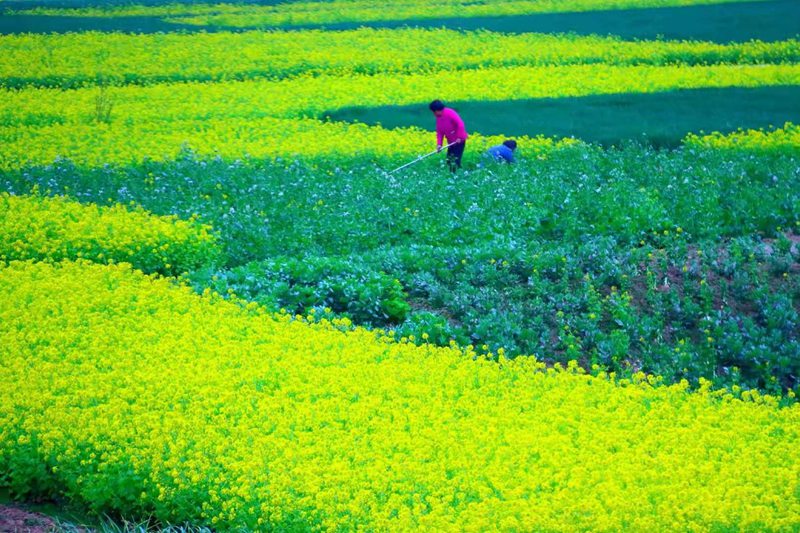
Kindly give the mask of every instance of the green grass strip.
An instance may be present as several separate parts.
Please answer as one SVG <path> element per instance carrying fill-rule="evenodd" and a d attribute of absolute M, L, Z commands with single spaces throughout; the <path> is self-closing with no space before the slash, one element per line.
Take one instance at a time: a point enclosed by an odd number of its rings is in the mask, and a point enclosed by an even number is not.
<path fill-rule="evenodd" d="M 756 129 L 782 125 L 786 122 L 800 123 L 800 86 L 777 86 L 779 87 L 695 89 L 646 94 L 619 94 L 493 102 L 485 101 L 458 102 L 458 112 L 469 122 L 472 129 L 489 135 L 578 137 L 582 140 L 607 145 L 630 139 L 639 139 L 661 146 L 678 146 L 687 134 L 716 131 L 723 134 L 746 128 Z M 379 123 L 385 128 L 430 127 L 430 113 L 423 105 L 341 109 L 329 115 L 333 120 L 364 123 L 374 125 Z"/>
<path fill-rule="evenodd" d="M 614 35 L 628 39 L 655 39 L 659 38 L 704 40 L 722 43 L 747 41 L 754 39 L 774 41 L 798 36 L 797 20 L 800 16 L 800 5 L 794 0 L 755 0 L 731 3 L 701 4 L 684 6 L 637 8 L 591 11 L 477 16 L 438 16 L 426 13 L 424 18 L 416 18 L 270 26 L 259 25 L 258 28 L 303 30 L 312 29 L 347 30 L 367 26 L 377 28 L 423 27 L 468 30 L 488 30 L 507 33 L 564 33 Z M 0 34 L 102 31 L 107 32 L 146 33 L 179 32 L 214 32 L 222 30 L 243 30 L 249 26 L 233 28 L 222 25 L 205 25 L 196 19 L 190 25 L 177 16 L 165 18 L 152 15 L 98 16 L 82 15 L 50 15 L 20 14 L 12 11 L 0 17 Z"/>
<path fill-rule="evenodd" d="M 287 2 L 276 5 L 263 5 L 240 3 L 228 3 L 145 5 L 112 5 L 100 7 L 65 8 L 38 7 L 13 11 L 13 13 L 64 16 L 84 16 L 105 17 L 138 16 L 179 17 L 189 23 L 215 24 L 230 26 L 285 25 L 349 21 L 400 20 L 454 16 L 463 17 L 513 15 L 537 13 L 570 12 L 716 4 L 726 4 L 753 0 L 538 0 L 534 1 L 516 0 L 500 0 L 489 3 L 458 0 L 442 0 L 432 9 L 430 4 L 419 0 L 392 0 L 378 5 L 368 0 L 321 0 L 315 1 Z"/>
<path fill-rule="evenodd" d="M 195 16 L 176 16 L 165 18 L 166 21 L 191 25 L 249 28 L 261 28 L 346 23 L 366 23 L 388 21 L 406 21 L 414 23 L 428 19 L 457 18 L 461 19 L 553 13 L 567 13 L 703 5 L 735 2 L 663 0 L 640 1 L 634 0 L 605 1 L 601 0 L 580 0 L 564 2 L 557 0 L 549 0 L 535 3 L 513 0 L 508 2 L 487 4 L 483 3 L 446 2 L 437 4 L 437 9 L 432 9 L 427 5 L 399 3 L 379 6 L 369 2 L 360 3 L 348 2 L 347 6 L 335 3 L 295 4 L 288 10 L 255 7 L 245 10 Z"/>

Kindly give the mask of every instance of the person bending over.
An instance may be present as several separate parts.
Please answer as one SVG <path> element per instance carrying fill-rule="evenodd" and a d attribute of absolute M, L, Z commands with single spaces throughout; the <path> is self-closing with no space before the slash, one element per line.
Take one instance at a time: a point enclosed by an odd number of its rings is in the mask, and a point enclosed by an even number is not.
<path fill-rule="evenodd" d="M 492 157 L 495 161 L 500 162 L 513 163 L 515 162 L 514 153 L 517 147 L 516 141 L 512 139 L 504 141 L 502 144 L 492 147 L 487 150 L 487 154 Z"/>
<path fill-rule="evenodd" d="M 455 173 L 457 169 L 461 168 L 461 161 L 465 148 L 465 144 L 468 137 L 463 121 L 455 110 L 447 107 L 439 100 L 435 100 L 429 104 L 429 108 L 436 117 L 437 151 L 441 151 L 443 144 L 443 139 L 447 139 L 448 148 L 447 151 L 447 158 L 448 166 L 451 172 Z"/>

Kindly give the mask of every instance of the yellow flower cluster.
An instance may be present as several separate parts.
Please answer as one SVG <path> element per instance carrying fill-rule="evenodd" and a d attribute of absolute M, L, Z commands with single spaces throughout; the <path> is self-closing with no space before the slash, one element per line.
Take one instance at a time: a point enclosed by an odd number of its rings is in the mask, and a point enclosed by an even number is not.
<path fill-rule="evenodd" d="M 496 101 L 531 98 L 549 98 L 624 93 L 650 93 L 679 89 L 725 87 L 755 87 L 800 84 L 800 64 L 683 66 L 618 66 L 597 64 L 591 65 L 485 68 L 452 72 L 340 76 L 335 75 L 309 76 L 274 81 L 264 80 L 239 82 L 162 84 L 143 87 L 133 85 L 100 89 L 91 87 L 70 91 L 42 88 L 28 88 L 20 90 L 0 90 L 0 114 L 3 126 L 20 126 L 72 122 L 94 122 L 97 99 L 102 93 L 112 104 L 111 121 L 124 123 L 219 118 L 314 117 L 326 111 L 352 106 L 370 106 L 420 104 L 425 105 L 436 95 L 449 102 L 471 100 Z"/>
<path fill-rule="evenodd" d="M 789 531 L 800 529 L 800 405 L 778 408 L 776 399 L 748 392 L 743 400 L 704 387 L 697 393 L 687 392 L 685 384 L 664 387 L 657 378 L 638 375 L 629 380 L 584 375 L 576 366 L 548 369 L 530 357 L 492 362 L 455 348 L 418 347 L 359 329 L 345 334 L 326 324 L 311 325 L 226 301 L 212 293 L 199 296 L 162 278 L 148 277 L 123 265 L 15 262 L 0 269 L 0 472 L 16 492 L 62 493 L 101 512 L 150 513 L 163 521 L 208 524 L 220 530 L 269 530 L 620 531 L 708 530 Z"/>
<path fill-rule="evenodd" d="M 782 151 L 796 155 L 800 149 L 800 125 L 786 123 L 783 127 L 770 130 L 742 130 L 728 134 L 722 134 L 717 132 L 707 135 L 690 134 L 683 142 L 690 146 L 699 146 L 707 148 L 722 149 L 741 148 L 756 151 Z"/>
<path fill-rule="evenodd" d="M 97 167 L 106 164 L 134 164 L 143 160 L 164 161 L 174 160 L 185 148 L 200 157 L 207 158 L 219 156 L 229 159 L 248 157 L 265 158 L 303 158 L 310 161 L 331 160 L 358 160 L 388 164 L 434 149 L 435 137 L 431 134 L 415 128 L 391 130 L 363 125 L 305 119 L 246 118 L 206 119 L 159 121 L 114 125 L 78 123 L 53 125 L 34 128 L 0 128 L 0 169 L 17 169 L 32 165 L 50 164 L 57 159 L 65 157 L 81 167 Z M 524 145 L 526 155 L 539 155 L 557 147 L 578 142 L 567 138 L 559 141 L 541 137 L 516 137 Z M 505 137 L 472 135 L 471 145 L 483 149 L 501 142 Z"/>
<path fill-rule="evenodd" d="M 358 155 L 402 158 L 427 148 L 431 141 L 420 132 L 410 135 L 403 131 L 388 132 L 359 125 L 330 124 L 309 117 L 320 117 L 325 111 L 355 105 L 425 104 L 436 96 L 446 100 L 496 100 L 636 92 L 653 92 L 685 88 L 800 84 L 800 65 L 784 65 L 646 66 L 587 65 L 493 68 L 428 74 L 301 77 L 287 80 L 214 83 L 183 83 L 166 85 L 87 88 L 70 91 L 34 88 L 0 91 L 0 144 L 0 168 L 17 168 L 27 163 L 50 163 L 56 155 L 92 164 L 128 162 L 146 157 L 163 158 L 164 152 L 175 153 L 184 142 L 204 153 L 216 151 L 225 156 L 260 155 L 289 156 L 300 153 L 311 156 Z M 103 122 L 96 115 L 99 98 L 112 102 L 109 123 Z"/>
<path fill-rule="evenodd" d="M 97 16 L 101 17 L 136 16 L 176 17 L 175 22 L 204 25 L 209 24 L 246 27 L 336 23 L 341 22 L 364 22 L 388 20 L 423 19 L 446 17 L 471 17 L 520 15 L 546 13 L 664 7 L 731 3 L 744 0 L 497 0 L 490 2 L 466 2 L 462 0 L 440 0 L 432 10 L 430 3 L 419 0 L 391 0 L 379 3 L 369 0 L 302 0 L 271 5 L 241 4 L 234 3 L 224 4 L 170 4 L 158 6 L 132 5 L 119 5 L 106 7 L 60 8 L 37 7 L 16 12 L 28 14 L 66 16 Z"/>
<path fill-rule="evenodd" d="M 31 259 L 50 261 L 83 258 L 100 263 L 127 262 L 144 271 L 168 274 L 178 274 L 213 262 L 219 254 L 215 239 L 208 227 L 195 222 L 181 221 L 172 216 L 155 216 L 140 208 L 131 210 L 121 205 L 106 207 L 76 202 L 63 197 L 16 196 L 0 193 L 0 262 Z"/>
<path fill-rule="evenodd" d="M 770 43 L 758 42 L 719 44 L 704 42 L 657 41 L 625 41 L 612 37 L 534 34 L 508 35 L 490 32 L 461 32 L 445 29 L 360 29 L 346 32 L 305 31 L 301 32 L 263 32 L 136 35 L 116 33 L 21 34 L 0 36 L 0 82 L 7 84 L 79 85 L 95 83 L 99 77 L 107 83 L 146 83 L 167 81 L 278 78 L 301 75 L 334 74 L 338 75 L 423 72 L 488 67 L 572 64 L 601 62 L 609 65 L 650 64 L 776 63 L 793 61 L 800 57 L 800 42 L 793 40 Z M 450 61 L 440 62 L 442 49 L 456 49 L 460 52 Z"/>

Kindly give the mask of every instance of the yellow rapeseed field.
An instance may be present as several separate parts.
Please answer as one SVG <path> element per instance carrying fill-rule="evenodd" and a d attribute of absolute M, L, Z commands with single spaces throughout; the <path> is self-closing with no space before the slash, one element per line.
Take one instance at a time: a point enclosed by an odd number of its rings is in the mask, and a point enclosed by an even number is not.
<path fill-rule="evenodd" d="M 800 57 L 800 43 L 795 39 L 773 42 L 756 41 L 722 44 L 692 41 L 627 41 L 611 36 L 554 35 L 533 33 L 507 34 L 486 31 L 464 32 L 448 29 L 378 29 L 362 28 L 351 31 L 261 31 L 184 34 L 131 34 L 92 32 L 57 34 L 22 34 L 0 35 L 0 82 L 4 85 L 54 85 L 73 87 L 101 82 L 141 84 L 184 80 L 269 79 L 326 74 L 341 76 L 360 74 L 416 73 L 494 67 L 582 64 L 631 65 L 687 65 L 790 63 Z M 441 49 L 458 49 L 458 55 L 441 62 Z"/>
<path fill-rule="evenodd" d="M 781 127 L 770 131 L 760 130 L 742 130 L 725 135 L 718 133 L 705 135 L 689 134 L 684 142 L 690 146 L 699 146 L 716 149 L 744 149 L 756 151 L 784 151 L 797 154 L 800 149 L 800 126 L 788 123 Z"/>
<path fill-rule="evenodd" d="M 106 207 L 81 203 L 64 197 L 14 196 L 0 192 L 0 261 L 25 260 L 55 261 L 83 258 L 101 263 L 119 261 L 129 262 L 143 271 L 178 274 L 211 263 L 219 256 L 216 240 L 209 227 L 192 221 L 182 221 L 173 216 L 155 216 L 139 208 L 117 205 Z"/>
<path fill-rule="evenodd" d="M 428 149 L 433 141 L 419 130 L 384 130 L 379 127 L 325 122 L 317 118 L 326 111 L 356 105 L 369 106 L 417 104 L 424 108 L 429 94 L 436 94 L 447 101 L 470 100 L 496 101 L 543 97 L 580 96 L 631 92 L 648 93 L 677 89 L 709 87 L 758 87 L 800 83 L 800 66 L 793 64 L 762 65 L 660 66 L 621 66 L 597 65 L 490 68 L 429 74 L 340 76 L 328 75 L 271 81 L 160 84 L 152 86 L 92 87 L 67 91 L 47 88 L 0 90 L 0 143 L 0 168 L 11 169 L 33 164 L 49 164 L 57 157 L 67 157 L 82 165 L 125 164 L 148 159 L 171 159 L 186 145 L 201 154 L 228 157 L 291 157 L 299 152 L 310 158 L 362 156 L 368 158 L 405 157 Z M 532 148 L 550 145 L 552 141 L 523 141 Z M 105 105 L 109 116 L 97 111 Z"/>
<path fill-rule="evenodd" d="M 685 383 L 668 387 L 640 374 L 629 380 L 587 376 L 575 367 L 548 369 L 530 357 L 497 363 L 476 357 L 470 349 L 418 347 L 359 329 L 345 334 L 329 324 L 312 325 L 225 300 L 211 293 L 200 296 L 165 279 L 145 276 L 124 265 L 14 262 L 0 269 L 0 469 L 11 486 L 48 494 L 60 492 L 101 512 L 114 510 L 229 529 L 410 530 L 516 531 L 520 530 L 673 531 L 697 530 L 796 531 L 800 526 L 800 405 L 779 409 L 776 399 L 745 391 L 739 400 L 724 392 L 687 392 Z"/>

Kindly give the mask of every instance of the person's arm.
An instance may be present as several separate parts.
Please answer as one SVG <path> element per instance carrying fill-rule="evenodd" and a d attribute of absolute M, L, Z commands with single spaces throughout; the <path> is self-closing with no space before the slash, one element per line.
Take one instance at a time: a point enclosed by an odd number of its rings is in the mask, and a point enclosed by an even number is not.
<path fill-rule="evenodd" d="M 444 133 L 444 129 L 440 128 L 438 122 L 437 123 L 437 150 L 441 150 L 443 142 Z"/>

